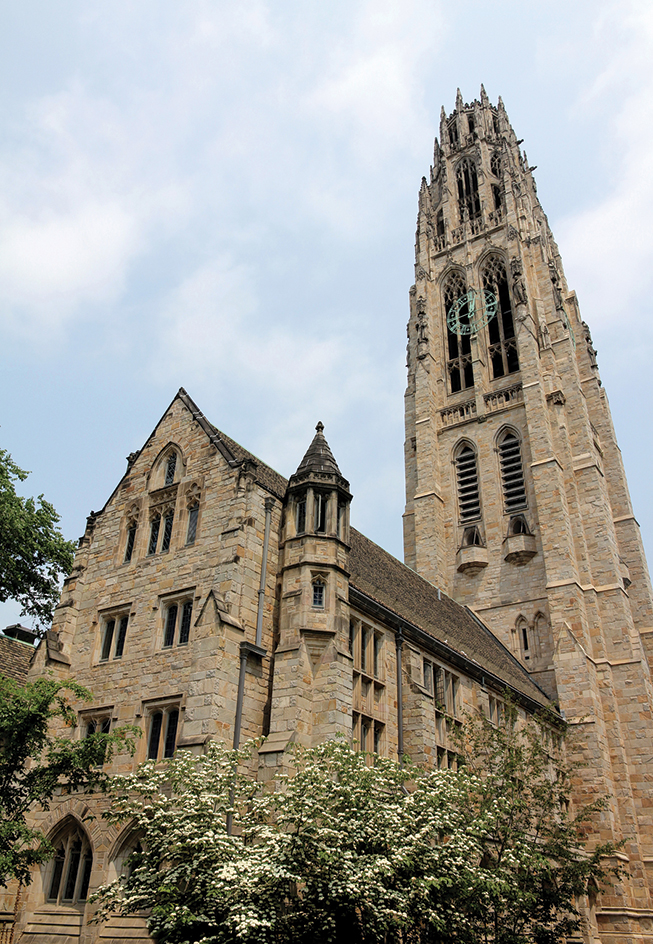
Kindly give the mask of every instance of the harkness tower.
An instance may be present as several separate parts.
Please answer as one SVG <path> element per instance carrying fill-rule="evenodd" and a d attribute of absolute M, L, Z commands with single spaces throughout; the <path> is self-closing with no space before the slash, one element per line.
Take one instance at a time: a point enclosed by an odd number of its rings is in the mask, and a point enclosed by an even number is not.
<path fill-rule="evenodd" d="M 452 115 L 443 112 L 429 180 L 422 179 L 417 226 L 415 283 L 410 292 L 405 458 L 406 471 L 405 560 L 412 568 L 479 614 L 578 728 L 581 759 L 587 763 L 577 788 L 584 800 L 602 793 L 611 799 L 601 823 L 601 839 L 626 840 L 622 853 L 629 875 L 597 904 L 598 932 L 611 940 L 649 940 L 653 918 L 649 888 L 653 874 L 653 759 L 652 690 L 647 654 L 653 654 L 653 611 L 650 577 L 588 325 L 582 320 L 576 294 L 568 289 L 559 252 L 537 196 L 534 177 L 500 99 L 494 107 L 482 87 L 480 100 L 465 105 L 459 90 Z"/>

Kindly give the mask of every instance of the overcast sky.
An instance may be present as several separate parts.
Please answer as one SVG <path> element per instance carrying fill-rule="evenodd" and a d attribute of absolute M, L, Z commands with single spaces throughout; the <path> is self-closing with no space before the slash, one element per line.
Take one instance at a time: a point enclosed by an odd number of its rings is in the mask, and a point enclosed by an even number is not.
<path fill-rule="evenodd" d="M 142 445 L 179 387 L 184 386 L 211 421 L 286 476 L 296 469 L 319 419 L 343 473 L 352 482 L 352 523 L 397 556 L 402 557 L 404 360 L 418 187 L 429 168 L 441 105 L 453 110 L 457 85 L 470 102 L 483 82 L 493 103 L 500 94 L 535 171 L 538 192 L 562 252 L 567 279 L 592 330 L 643 537 L 653 560 L 653 512 L 650 499 L 653 229 L 653 5 L 649 2 L 455 0 L 228 0 L 65 0 L 0 0 L 0 443 L 30 475 L 24 493 L 44 493 L 60 512 L 65 536 L 77 539 L 91 509 L 100 509 L 126 468 L 125 456 Z M 0 605 L 0 627 L 19 619 L 17 606 Z"/>

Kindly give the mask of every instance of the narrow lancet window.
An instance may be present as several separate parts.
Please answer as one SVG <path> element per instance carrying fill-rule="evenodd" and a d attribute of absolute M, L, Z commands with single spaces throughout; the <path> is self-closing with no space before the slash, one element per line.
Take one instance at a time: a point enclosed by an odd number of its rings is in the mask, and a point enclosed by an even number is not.
<path fill-rule="evenodd" d="M 504 504 L 504 513 L 510 514 L 517 510 L 526 506 L 526 494 L 520 440 L 514 432 L 507 430 L 502 435 L 498 445 Z"/>
<path fill-rule="evenodd" d="M 447 365 L 449 376 L 450 393 L 454 393 L 474 385 L 468 306 L 467 301 L 467 288 L 463 275 L 454 271 L 446 281 L 444 287 L 444 304 L 447 327 L 448 358 Z"/>
<path fill-rule="evenodd" d="M 495 379 L 519 370 L 519 366 L 512 308 L 505 265 L 500 256 L 491 256 L 484 265 L 482 273 L 483 288 L 493 293 L 497 300 L 497 315 L 488 322 L 489 344 L 489 358 L 492 364 L 493 378 Z"/>
<path fill-rule="evenodd" d="M 165 482 L 166 486 L 174 483 L 177 458 L 177 455 L 174 451 L 168 458 L 166 463 Z"/>
<path fill-rule="evenodd" d="M 173 523 L 174 519 L 174 510 L 170 510 L 166 512 L 164 519 L 164 528 L 161 549 L 162 552 L 167 552 L 170 547 Z"/>
<path fill-rule="evenodd" d="M 148 555 L 152 555 L 156 553 L 161 520 L 160 515 L 156 515 L 152 519 L 151 523 L 150 536 L 148 547 Z"/>
<path fill-rule="evenodd" d="M 199 511 L 199 504 L 194 504 L 189 508 L 188 517 L 188 524 L 186 542 L 187 545 L 191 545 L 195 543 L 197 531 L 197 527 Z"/>
<path fill-rule="evenodd" d="M 315 533 L 326 533 L 326 523 L 328 499 L 328 495 L 320 492 L 314 492 L 314 499 L 315 527 Z"/>
<path fill-rule="evenodd" d="M 298 498 L 296 508 L 296 530 L 298 534 L 304 533 L 306 530 L 306 495 L 303 495 Z"/>
<path fill-rule="evenodd" d="M 324 608 L 325 604 L 325 585 L 323 581 L 318 578 L 312 583 L 312 603 L 313 607 Z"/>
<path fill-rule="evenodd" d="M 477 457 L 473 448 L 468 444 L 464 444 L 456 451 L 455 462 L 460 520 L 464 522 L 480 518 L 481 514 L 480 495 L 478 476 Z"/>
<path fill-rule="evenodd" d="M 471 159 L 465 158 L 459 164 L 456 171 L 456 177 L 460 218 L 461 224 L 468 220 L 472 228 L 472 232 L 476 232 L 476 224 L 481 220 L 481 208 L 476 167 Z"/>

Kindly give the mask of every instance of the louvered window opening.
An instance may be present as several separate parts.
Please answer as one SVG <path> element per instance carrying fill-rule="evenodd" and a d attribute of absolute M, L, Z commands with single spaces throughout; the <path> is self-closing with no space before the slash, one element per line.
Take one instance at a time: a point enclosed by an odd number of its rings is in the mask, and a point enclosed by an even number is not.
<path fill-rule="evenodd" d="M 474 381 L 471 346 L 471 338 L 469 333 L 457 334 L 451 331 L 447 323 L 448 360 L 447 367 L 449 376 L 450 392 L 455 393 L 463 389 L 473 387 Z M 467 287 L 463 276 L 455 271 L 448 279 L 444 288 L 445 321 L 452 306 L 467 293 Z M 469 315 L 467 305 L 462 303 L 458 311 L 459 324 L 468 324 Z"/>
<path fill-rule="evenodd" d="M 499 447 L 501 475 L 504 499 L 504 506 L 506 513 L 510 513 L 527 505 L 520 441 L 514 434 L 508 433 L 504 437 Z"/>
<path fill-rule="evenodd" d="M 468 445 L 460 451 L 456 458 L 456 468 L 460 517 L 463 522 L 479 518 L 481 514 L 477 464 L 476 454 Z"/>

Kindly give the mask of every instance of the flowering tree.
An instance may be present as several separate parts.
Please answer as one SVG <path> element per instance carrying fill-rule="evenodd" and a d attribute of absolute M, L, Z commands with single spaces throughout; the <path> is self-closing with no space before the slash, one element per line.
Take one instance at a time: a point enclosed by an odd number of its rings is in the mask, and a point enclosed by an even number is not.
<path fill-rule="evenodd" d="M 149 911 L 149 930 L 156 940 L 172 944 L 246 942 L 250 944 L 325 944 L 329 942 L 427 944 L 454 942 L 521 944 L 559 940 L 578 925 L 574 897 L 585 892 L 589 879 L 601 880 L 600 849 L 590 856 L 580 849 L 580 822 L 568 816 L 564 803 L 568 776 L 556 749 L 539 748 L 534 724 L 519 731 L 511 708 L 501 729 L 482 721 L 468 724 L 460 740 L 461 756 L 468 760 L 456 770 L 425 770 L 353 751 L 342 739 L 311 749 L 295 749 L 293 776 L 281 776 L 273 793 L 243 773 L 255 744 L 235 753 L 214 742 L 203 757 L 181 753 L 161 767 L 148 762 L 133 777 L 115 778 L 111 820 L 131 823 L 142 841 L 126 875 L 98 892 L 100 919 L 112 912 Z M 225 822 L 231 811 L 234 830 L 228 835 Z"/>
<path fill-rule="evenodd" d="M 133 754 L 135 728 L 128 726 L 108 734 L 96 733 L 82 740 L 53 735 L 50 726 L 53 721 L 72 727 L 76 722 L 77 715 L 68 698 L 91 701 L 91 693 L 75 682 L 41 678 L 22 684 L 0 675 L 0 887 L 17 878 L 21 884 L 30 884 L 33 866 L 48 860 L 55 850 L 41 831 L 28 823 L 28 815 L 36 806 L 47 810 L 55 794 L 62 788 L 73 791 L 99 791 L 106 787 L 109 778 L 102 768 L 116 750 L 130 750 Z"/>

